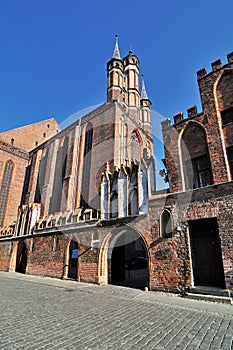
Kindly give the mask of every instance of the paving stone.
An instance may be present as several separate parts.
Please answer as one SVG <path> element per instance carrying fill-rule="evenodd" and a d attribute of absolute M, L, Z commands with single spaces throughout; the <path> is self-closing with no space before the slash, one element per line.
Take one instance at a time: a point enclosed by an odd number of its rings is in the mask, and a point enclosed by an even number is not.
<path fill-rule="evenodd" d="M 148 293 L 138 290 L 114 286 L 101 286 L 44 278 L 38 278 L 17 274 L 0 273 L 0 348 L 6 350 L 21 349 L 26 350 L 49 349 L 76 350 L 142 350 L 184 350 L 208 350 L 232 350 L 233 328 L 233 307 L 229 305 L 218 305 L 206 302 L 189 300 L 158 293 Z"/>

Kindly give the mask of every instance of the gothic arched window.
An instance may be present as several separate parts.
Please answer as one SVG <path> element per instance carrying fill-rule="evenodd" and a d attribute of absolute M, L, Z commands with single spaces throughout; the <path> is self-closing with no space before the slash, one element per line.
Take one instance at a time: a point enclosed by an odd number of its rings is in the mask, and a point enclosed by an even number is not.
<path fill-rule="evenodd" d="M 10 160 L 6 162 L 3 176 L 2 181 L 2 183 L 0 191 L 0 226 L 1 228 L 4 224 L 5 215 L 6 211 L 7 205 L 10 189 L 13 172 L 14 167 L 14 163 Z"/>
<path fill-rule="evenodd" d="M 203 187 L 212 184 L 212 173 L 206 137 L 204 130 L 201 126 L 196 123 L 190 123 L 186 128 L 183 134 L 182 139 L 182 146 L 181 144 L 182 152 L 182 157 L 184 170 L 184 174 L 186 182 L 186 189 L 193 189 Z M 195 135 L 195 137 L 192 136 Z"/>
<path fill-rule="evenodd" d="M 172 238 L 172 220 L 171 213 L 167 210 L 165 209 L 162 214 L 161 217 L 161 236 L 164 238 Z"/>
<path fill-rule="evenodd" d="M 93 127 L 91 123 L 88 123 L 85 135 L 84 157 L 83 166 L 82 186 L 81 199 L 81 206 L 85 208 L 90 208 L 89 197 L 90 174 L 91 164 L 92 145 L 93 141 Z"/>

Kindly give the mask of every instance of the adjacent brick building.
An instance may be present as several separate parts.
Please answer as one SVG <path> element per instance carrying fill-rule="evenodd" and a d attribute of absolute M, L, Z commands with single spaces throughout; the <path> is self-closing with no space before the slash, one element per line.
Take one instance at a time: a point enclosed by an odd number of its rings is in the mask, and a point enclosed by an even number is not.
<path fill-rule="evenodd" d="M 228 54 L 228 63 L 223 66 L 220 61 L 213 62 L 210 74 L 203 70 L 197 72 L 203 110 L 198 114 L 195 106 L 188 109 L 187 119 L 180 113 L 174 116 L 174 126 L 167 119 L 162 123 L 165 151 L 166 177 L 171 188 L 166 193 L 156 192 L 153 139 L 151 129 L 150 102 L 147 95 L 144 80 L 139 87 L 139 59 L 131 52 L 121 60 L 117 39 L 113 55 L 107 65 L 108 79 L 107 102 L 30 151 L 20 206 L 15 226 L 2 231 L 0 243 L 0 265 L 2 270 L 11 270 L 31 274 L 73 279 L 96 283 L 112 283 L 155 290 L 183 292 L 198 286 L 231 292 L 233 288 L 233 242 L 233 222 L 232 218 L 233 196 L 233 138 L 232 134 L 233 116 L 233 54 Z"/>
<path fill-rule="evenodd" d="M 8 131 L 0 133 L 0 210 L 0 227 L 8 226 L 16 220 L 18 209 L 20 204 L 26 168 L 28 163 L 29 153 L 36 146 L 48 140 L 50 137 L 58 132 L 59 127 L 54 117 L 41 122 L 35 123 Z"/>

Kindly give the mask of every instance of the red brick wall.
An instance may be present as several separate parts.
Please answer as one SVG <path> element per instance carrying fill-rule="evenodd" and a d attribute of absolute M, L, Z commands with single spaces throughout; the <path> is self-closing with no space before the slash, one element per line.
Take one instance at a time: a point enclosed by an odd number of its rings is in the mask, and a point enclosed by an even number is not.
<path fill-rule="evenodd" d="M 92 234 L 97 233 L 101 246 L 104 239 L 111 233 L 110 242 L 120 230 L 134 229 L 141 235 L 145 245 L 149 260 L 149 286 L 151 290 L 159 290 L 175 292 L 179 291 L 186 287 L 192 286 L 192 275 L 191 256 L 189 244 L 189 220 L 197 220 L 201 218 L 217 218 L 221 242 L 222 254 L 225 276 L 226 287 L 233 290 L 233 223 L 232 218 L 233 196 L 233 182 L 215 185 L 193 191 L 192 200 L 188 200 L 187 193 L 171 194 L 164 196 L 155 196 L 150 202 L 150 211 L 149 216 L 143 216 L 133 219 L 121 219 L 122 226 L 117 227 L 109 222 L 110 226 L 87 229 L 78 229 L 77 233 L 61 234 L 59 241 L 59 250 L 53 252 L 54 234 L 34 236 L 34 251 L 31 250 L 32 237 L 19 237 L 24 240 L 28 250 L 28 258 L 27 273 L 61 278 L 64 274 L 70 239 L 77 239 L 79 247 L 79 265 L 78 272 L 80 281 L 98 283 L 98 267 L 100 256 L 99 250 L 90 250 Z M 160 220 L 164 207 L 172 213 L 173 233 L 172 238 L 162 238 L 160 230 L 161 224 Z M 10 259 L 10 242 L 0 241 L 0 268 L 6 272 Z M 182 226 L 182 233 L 176 232 L 177 223 Z M 128 221 L 128 226 L 123 225 Z M 18 243 L 16 239 L 14 246 Z"/>
<path fill-rule="evenodd" d="M 9 241 L 4 241 L 0 242 L 0 270 L 3 271 L 8 271 L 9 269 L 10 263 L 11 251 L 11 247 L 12 243 L 9 239 Z"/>
<path fill-rule="evenodd" d="M 10 153 L 0 149 L 0 186 L 2 185 L 2 181 L 6 162 L 10 160 L 12 161 L 14 165 L 11 182 L 6 209 L 5 217 L 3 226 L 9 226 L 12 222 L 16 220 L 17 216 L 18 206 L 20 205 L 21 197 L 23 186 L 23 181 L 28 160 L 27 159 L 27 155 L 25 155 L 26 160 L 17 156 L 13 151 Z"/>

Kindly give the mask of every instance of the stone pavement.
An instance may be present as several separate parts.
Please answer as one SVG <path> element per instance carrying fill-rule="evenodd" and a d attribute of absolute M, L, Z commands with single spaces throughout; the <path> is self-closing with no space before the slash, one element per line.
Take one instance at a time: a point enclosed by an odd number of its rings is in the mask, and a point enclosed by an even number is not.
<path fill-rule="evenodd" d="M 233 306 L 184 299 L 177 296 L 169 296 L 165 294 L 148 292 L 110 285 L 101 286 L 47 278 L 0 272 L 0 350 L 17 349 L 44 349 L 117 350 L 124 349 L 139 350 L 144 349 L 163 350 L 220 349 L 233 349 Z"/>

